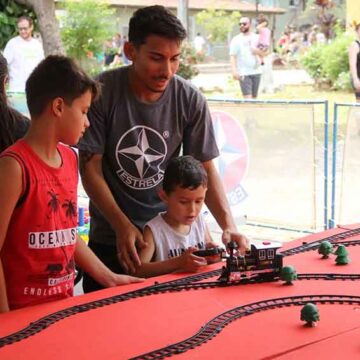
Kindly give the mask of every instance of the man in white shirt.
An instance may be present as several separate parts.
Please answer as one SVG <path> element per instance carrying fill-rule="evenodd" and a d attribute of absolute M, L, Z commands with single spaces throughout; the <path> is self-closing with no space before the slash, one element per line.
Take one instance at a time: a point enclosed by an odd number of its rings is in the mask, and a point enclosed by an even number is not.
<path fill-rule="evenodd" d="M 235 80 L 239 80 L 242 93 L 244 98 L 257 98 L 261 75 L 260 63 L 257 55 L 266 55 L 266 53 L 257 48 L 258 40 L 258 35 L 250 31 L 251 23 L 250 18 L 246 17 L 242 17 L 239 23 L 240 29 L 240 33 L 231 40 L 230 47 L 230 59 L 233 77 Z"/>
<path fill-rule="evenodd" d="M 7 60 L 10 74 L 9 91 L 12 92 L 25 92 L 25 83 L 31 72 L 44 57 L 42 45 L 38 40 L 32 37 L 33 27 L 33 23 L 31 18 L 27 16 L 22 16 L 17 21 L 17 27 L 20 35 L 9 40 L 5 47 L 3 54 Z"/>
<path fill-rule="evenodd" d="M 205 39 L 202 37 L 200 33 L 197 33 L 196 37 L 195 37 L 193 42 L 196 53 L 202 55 L 204 52 Z"/>

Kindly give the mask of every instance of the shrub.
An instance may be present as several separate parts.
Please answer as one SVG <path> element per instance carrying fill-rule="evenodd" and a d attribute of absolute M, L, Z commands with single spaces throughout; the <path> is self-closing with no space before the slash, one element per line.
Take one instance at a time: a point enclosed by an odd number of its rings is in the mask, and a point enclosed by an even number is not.
<path fill-rule="evenodd" d="M 346 79 L 349 78 L 348 48 L 353 38 L 353 37 L 345 33 L 339 33 L 330 43 L 323 45 L 317 45 L 310 48 L 301 58 L 301 63 L 308 72 L 311 77 L 315 80 L 316 84 L 323 82 L 329 83 L 332 87 L 337 88 L 348 89 L 350 84 Z"/>
<path fill-rule="evenodd" d="M 103 45 L 106 39 L 110 38 L 115 31 L 114 10 L 110 8 L 104 1 L 90 0 L 75 1 L 73 0 L 67 0 L 65 4 L 66 16 L 63 17 L 63 27 L 61 33 L 63 42 L 68 56 L 78 60 L 85 69 L 91 73 L 98 71 L 101 66 L 97 63 L 96 58 L 98 54 L 103 52 Z"/>
<path fill-rule="evenodd" d="M 188 42 L 184 42 L 182 46 L 180 57 L 180 63 L 179 68 L 177 72 L 177 74 L 184 78 L 189 80 L 191 79 L 198 74 L 198 70 L 195 65 L 197 64 L 198 60 L 195 51 L 192 47 Z"/>

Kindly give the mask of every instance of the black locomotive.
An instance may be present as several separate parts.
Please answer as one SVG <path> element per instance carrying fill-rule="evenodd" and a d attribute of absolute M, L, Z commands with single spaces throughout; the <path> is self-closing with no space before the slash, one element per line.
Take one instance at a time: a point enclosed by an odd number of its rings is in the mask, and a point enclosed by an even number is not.
<path fill-rule="evenodd" d="M 269 281 L 278 279 L 282 269 L 283 262 L 282 255 L 276 253 L 277 249 L 281 247 L 280 243 L 268 241 L 264 241 L 255 244 L 251 244 L 250 250 L 243 256 L 235 254 L 237 246 L 233 241 L 229 243 L 230 254 L 226 260 L 226 266 L 223 266 L 222 272 L 219 281 L 226 283 L 236 280 L 241 281 L 247 281 L 251 280 L 262 281 Z"/>

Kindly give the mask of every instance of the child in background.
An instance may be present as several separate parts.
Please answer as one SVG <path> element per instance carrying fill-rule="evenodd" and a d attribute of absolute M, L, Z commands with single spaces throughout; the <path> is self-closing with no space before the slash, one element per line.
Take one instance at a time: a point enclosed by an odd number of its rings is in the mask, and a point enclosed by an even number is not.
<path fill-rule="evenodd" d="M 24 136 L 29 127 L 30 123 L 28 119 L 13 108 L 9 106 L 7 97 L 6 92 L 6 85 L 8 81 L 9 77 L 9 71 L 7 61 L 4 56 L 0 52 L 0 153 L 15 142 L 15 141 Z"/>
<path fill-rule="evenodd" d="M 74 263 L 93 276 L 102 284 L 107 287 L 138 281 L 139 279 L 113 273 L 100 261 L 76 234 L 77 216 L 77 191 L 78 171 L 76 154 L 67 144 L 75 145 L 89 126 L 87 115 L 92 99 L 98 95 L 99 89 L 97 82 L 88 77 L 72 60 L 62 56 L 49 56 L 36 67 L 26 82 L 26 90 L 27 102 L 32 121 L 28 132 L 25 137 L 6 149 L 0 156 L 0 312 L 73 296 L 74 276 Z"/>
<path fill-rule="evenodd" d="M 263 52 L 267 52 L 270 46 L 271 42 L 271 31 L 268 27 L 268 19 L 262 14 L 260 14 L 257 19 L 257 24 L 256 28 L 259 36 L 258 40 L 257 49 L 261 50 Z M 259 56 L 259 60 L 261 65 L 264 65 L 264 56 L 258 55 Z"/>
<path fill-rule="evenodd" d="M 162 190 L 160 190 L 160 196 L 167 206 L 167 211 L 159 214 L 145 225 L 144 232 L 144 239 L 148 245 L 139 252 L 142 265 L 137 268 L 136 275 L 147 277 L 155 276 L 177 271 L 195 272 L 201 267 L 207 265 L 206 259 L 192 254 L 196 250 L 214 247 L 209 231 L 200 212 L 205 199 L 207 188 L 207 174 L 201 163 L 190 156 L 183 156 L 172 159 L 165 170 Z"/>

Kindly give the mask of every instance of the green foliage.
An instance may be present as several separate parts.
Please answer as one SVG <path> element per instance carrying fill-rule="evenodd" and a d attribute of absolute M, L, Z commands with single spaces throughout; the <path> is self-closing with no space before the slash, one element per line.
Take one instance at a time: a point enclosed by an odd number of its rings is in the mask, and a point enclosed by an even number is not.
<path fill-rule="evenodd" d="M 336 90 L 352 90 L 352 86 L 351 79 L 349 71 L 345 71 L 345 72 L 340 73 L 337 79 L 334 83 L 333 88 Z"/>
<path fill-rule="evenodd" d="M 290 265 L 283 267 L 280 276 L 280 278 L 288 284 L 291 284 L 293 280 L 295 280 L 297 279 L 297 275 L 296 271 L 294 267 Z"/>
<path fill-rule="evenodd" d="M 314 80 L 318 80 L 324 77 L 324 71 L 323 71 L 321 55 L 322 51 L 325 46 L 326 45 L 316 45 L 316 46 L 309 47 L 311 48 L 300 58 L 301 65 L 302 64 L 309 74 Z"/>
<path fill-rule="evenodd" d="M 238 23 L 240 16 L 240 12 L 234 11 L 230 13 L 222 10 L 209 9 L 199 12 L 196 16 L 196 22 L 200 24 L 211 36 L 212 41 L 217 42 L 217 41 L 222 42 L 226 41 L 229 33 L 231 32 L 234 26 Z"/>
<path fill-rule="evenodd" d="M 350 82 L 345 80 L 349 77 L 348 46 L 354 38 L 340 31 L 337 36 L 328 44 L 313 46 L 302 56 L 301 61 L 302 64 L 309 74 L 317 83 L 325 81 L 335 88 L 340 88 L 344 89 L 350 86 Z"/>
<path fill-rule="evenodd" d="M 307 303 L 301 310 L 301 320 L 304 321 L 308 322 L 310 323 L 315 322 L 320 320 L 319 312 L 318 309 L 315 304 L 311 303 Z"/>
<path fill-rule="evenodd" d="M 333 247 L 331 243 L 327 241 L 322 241 L 318 250 L 318 253 L 324 256 L 322 257 L 324 258 L 328 258 L 328 255 L 332 253 L 333 249 Z"/>
<path fill-rule="evenodd" d="M 194 50 L 188 42 L 184 42 L 181 49 L 180 60 L 180 64 L 177 73 L 179 75 L 185 79 L 191 79 L 198 74 L 198 70 L 195 66 L 197 63 L 197 57 Z"/>
<path fill-rule="evenodd" d="M 35 14 L 29 8 L 22 5 L 18 4 L 14 1 L 8 0 L 0 0 L 0 49 L 3 49 L 8 41 L 13 37 L 17 35 L 16 21 L 18 17 L 25 15 L 29 16 L 33 19 L 35 19 Z"/>
<path fill-rule="evenodd" d="M 337 256 L 335 260 L 337 265 L 345 265 L 349 263 L 348 252 L 345 246 L 343 245 L 339 245 L 336 250 L 335 253 Z"/>
<path fill-rule="evenodd" d="M 62 20 L 63 26 L 61 32 L 62 39 L 68 56 L 78 60 L 85 69 L 91 72 L 96 71 L 95 67 L 97 62 L 95 57 L 103 51 L 103 45 L 106 39 L 110 38 L 115 31 L 114 10 L 110 8 L 104 1 L 94 0 L 84 0 L 80 1 L 68 0 L 65 3 L 66 14 Z"/>

